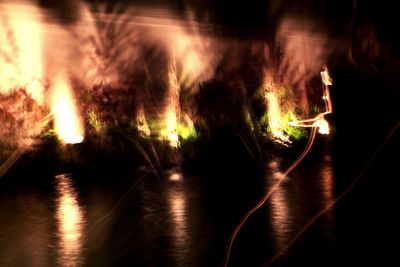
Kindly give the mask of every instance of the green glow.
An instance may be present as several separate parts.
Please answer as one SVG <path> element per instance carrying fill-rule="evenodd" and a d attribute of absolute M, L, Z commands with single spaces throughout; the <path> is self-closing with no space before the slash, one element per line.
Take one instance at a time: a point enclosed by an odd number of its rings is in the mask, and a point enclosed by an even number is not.
<path fill-rule="evenodd" d="M 177 123 L 175 131 L 182 140 L 185 140 L 194 139 L 198 137 L 198 133 L 196 131 L 195 127 L 192 125 L 187 125 L 186 123 L 178 122 Z M 163 123 L 159 121 L 155 120 L 149 122 L 149 127 L 152 133 L 153 132 L 159 133 L 158 135 L 158 139 L 163 140 L 169 139 L 168 138 L 168 132 Z"/>
<path fill-rule="evenodd" d="M 105 130 L 107 126 L 106 123 L 102 122 L 98 117 L 98 116 L 94 110 L 90 110 L 87 114 L 88 116 L 88 120 L 90 124 L 91 125 L 92 125 L 96 132 L 99 133 Z"/>
<path fill-rule="evenodd" d="M 176 131 L 177 129 L 178 134 L 183 140 L 187 140 L 192 138 L 196 138 L 197 136 L 196 130 L 195 130 L 194 126 L 187 126 L 180 123 L 178 123 L 177 127 Z"/>

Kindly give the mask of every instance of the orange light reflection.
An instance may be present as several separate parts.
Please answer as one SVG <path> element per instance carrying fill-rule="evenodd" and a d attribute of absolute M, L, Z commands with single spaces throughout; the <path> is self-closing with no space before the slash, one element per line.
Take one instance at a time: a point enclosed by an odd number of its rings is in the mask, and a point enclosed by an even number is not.
<path fill-rule="evenodd" d="M 291 213 L 290 211 L 286 194 L 287 194 L 285 187 L 280 187 L 276 189 L 273 195 L 271 195 L 271 211 L 272 225 L 274 232 L 274 236 L 276 239 L 276 244 L 278 248 L 284 245 L 287 240 L 288 234 L 291 228 L 292 219 L 290 215 Z M 280 169 L 280 162 L 274 161 L 269 164 L 270 171 L 274 179 L 275 180 L 279 180 L 280 177 L 282 177 L 282 173 Z"/>
<path fill-rule="evenodd" d="M 170 184 L 167 190 L 167 197 L 169 205 L 169 212 L 171 215 L 173 223 L 172 227 L 172 231 L 174 244 L 179 252 L 180 256 L 184 259 L 187 251 L 187 247 L 189 240 L 187 228 L 188 228 L 187 217 L 187 206 L 186 193 L 182 184 L 182 174 L 175 171 L 170 175 L 170 179 L 175 183 Z"/>
<path fill-rule="evenodd" d="M 84 213 L 77 200 L 77 194 L 71 182 L 71 177 L 64 174 L 56 176 L 58 198 L 57 196 L 57 203 L 56 218 L 58 223 L 59 249 L 59 261 L 62 266 L 76 266 L 80 265 L 83 242 L 83 234 L 85 221 L 84 217 Z"/>

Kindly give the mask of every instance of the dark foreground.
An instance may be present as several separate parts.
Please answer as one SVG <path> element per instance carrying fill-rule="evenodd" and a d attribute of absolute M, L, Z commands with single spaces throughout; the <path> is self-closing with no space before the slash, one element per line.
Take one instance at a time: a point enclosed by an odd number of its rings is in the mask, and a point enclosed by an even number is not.
<path fill-rule="evenodd" d="M 95 167 L 45 165 L 22 159 L 0 180 L 0 266 L 137 266 L 221 266 L 228 238 L 234 227 L 249 208 L 253 206 L 291 162 L 290 155 L 285 157 L 273 156 L 265 164 L 265 173 L 238 171 L 240 167 L 232 165 L 230 170 L 222 160 L 223 168 L 204 168 L 204 172 L 184 171 L 176 166 L 155 174 L 150 168 L 123 167 L 103 166 L 99 172 Z M 367 169 L 359 182 L 334 208 L 327 211 L 313 224 L 293 244 L 272 266 L 360 266 L 366 264 L 383 266 L 396 265 L 399 260 L 395 253 L 395 234 L 398 230 L 396 189 L 393 185 L 397 175 L 399 133 L 395 133 Z M 346 189 L 355 180 L 387 134 L 373 134 L 378 140 L 367 145 L 341 137 L 326 142 L 320 138 L 308 157 L 286 180 L 259 211 L 247 222 L 234 243 L 229 266 L 262 266 L 290 241 L 311 218 Z"/>

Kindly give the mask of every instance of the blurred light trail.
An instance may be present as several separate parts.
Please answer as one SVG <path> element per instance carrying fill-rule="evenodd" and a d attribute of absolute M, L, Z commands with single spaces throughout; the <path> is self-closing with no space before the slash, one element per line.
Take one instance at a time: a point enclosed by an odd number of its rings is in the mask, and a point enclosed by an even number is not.
<path fill-rule="evenodd" d="M 400 122 L 397 123 L 390 132 L 371 158 L 365 165 L 352 183 L 336 198 L 331 200 L 316 214 L 297 232 L 289 242 L 270 259 L 265 266 L 266 267 L 270 266 L 273 263 L 286 251 L 290 248 L 297 239 L 317 220 L 326 212 L 332 208 L 345 196 L 350 192 L 359 181 L 368 169 L 373 162 L 378 156 L 397 130 L 400 125 Z"/>
<path fill-rule="evenodd" d="M 18 160 L 29 147 L 30 147 L 31 143 L 24 143 L 18 147 L 7 159 L 5 162 L 0 165 L 0 178 L 2 178 L 5 174 Z M 43 129 L 50 121 L 51 117 L 51 114 L 48 114 L 40 120 L 34 125 L 36 126 L 32 128 L 31 135 L 34 136 L 38 135 Z"/>
<path fill-rule="evenodd" d="M 319 114 L 313 118 L 302 120 L 298 120 L 289 122 L 289 125 L 293 126 L 302 127 L 310 127 L 314 128 L 314 127 L 318 128 L 318 132 L 321 134 L 329 134 L 330 131 L 328 122 L 324 118 L 324 116 L 333 112 L 330 94 L 329 87 L 332 83 L 332 79 L 330 78 L 329 73 L 327 67 L 324 67 L 324 70 L 320 73 L 322 81 L 324 85 L 324 91 L 322 99 L 324 100 L 325 106 L 325 111 Z"/>
<path fill-rule="evenodd" d="M 230 238 L 228 242 L 226 253 L 224 258 L 223 267 L 227 267 L 233 243 L 238 233 L 244 224 L 252 214 L 265 204 L 265 203 L 270 197 L 277 189 L 290 172 L 296 167 L 307 154 L 311 148 L 314 142 L 316 134 L 316 127 L 312 128 L 312 129 L 308 143 L 302 154 L 299 157 L 282 175 L 279 179 L 271 188 L 265 195 L 258 204 L 251 209 L 242 219 L 232 233 Z"/>
<path fill-rule="evenodd" d="M 314 142 L 316 136 L 317 128 L 319 133 L 324 134 L 329 134 L 329 128 L 328 124 L 324 118 L 324 115 L 332 113 L 332 108 L 329 91 L 329 87 L 332 83 L 328 71 L 326 66 L 321 73 L 321 78 L 325 89 L 323 98 L 326 104 L 326 111 L 317 115 L 315 118 L 298 121 L 291 122 L 291 125 L 301 127 L 308 127 L 312 128 L 308 143 L 302 154 L 298 158 L 282 175 L 278 180 L 264 196 L 242 219 L 232 233 L 228 243 L 224 259 L 223 266 L 226 267 L 228 266 L 229 259 L 233 243 L 237 235 L 241 228 L 251 215 L 261 207 L 270 197 L 277 189 L 290 172 L 300 163 L 310 150 Z"/>
<path fill-rule="evenodd" d="M 54 117 L 54 127 L 57 134 L 62 141 L 67 144 L 72 144 L 81 143 L 84 138 L 84 134 L 83 127 L 80 120 L 69 83 L 63 76 L 60 76 L 55 79 L 55 83 L 53 87 L 52 95 L 51 100 L 51 105 L 52 113 Z"/>

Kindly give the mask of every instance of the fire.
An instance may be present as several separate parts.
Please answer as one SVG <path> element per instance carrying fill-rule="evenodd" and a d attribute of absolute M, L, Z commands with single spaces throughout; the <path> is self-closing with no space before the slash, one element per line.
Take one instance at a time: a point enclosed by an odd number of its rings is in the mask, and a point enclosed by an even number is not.
<path fill-rule="evenodd" d="M 283 123 L 282 114 L 278 100 L 275 93 L 273 92 L 268 92 L 264 95 L 268 103 L 268 117 L 269 127 L 273 137 L 280 141 L 281 142 L 288 142 L 289 140 L 288 136 L 284 134 L 284 130 L 283 132 L 284 127 Z"/>
<path fill-rule="evenodd" d="M 289 126 L 289 121 L 295 119 L 294 110 L 295 104 L 294 106 L 293 96 L 291 93 L 291 88 L 284 84 L 279 84 L 275 83 L 270 72 L 265 72 L 264 85 L 263 84 L 264 92 L 264 97 L 266 102 L 267 108 L 267 114 L 264 118 L 267 123 L 268 127 L 268 132 L 272 137 L 275 141 L 283 145 L 288 146 L 291 142 L 288 136 L 292 136 L 296 138 L 300 137 L 301 132 Z"/>
<path fill-rule="evenodd" d="M 166 122 L 165 120 L 166 126 L 166 136 L 169 142 L 172 147 L 179 147 L 179 137 L 177 129 L 177 118 L 180 114 L 179 97 L 179 90 L 180 88 L 177 77 L 176 72 L 175 64 L 171 64 L 169 71 L 169 94 L 166 113 L 165 116 Z"/>
<path fill-rule="evenodd" d="M 168 140 L 170 145 L 173 147 L 179 147 L 180 143 L 179 142 L 179 138 L 177 130 L 177 124 L 176 113 L 172 110 L 168 111 L 167 110 L 166 119 L 166 136 Z"/>
<path fill-rule="evenodd" d="M 81 143 L 84 138 L 84 132 L 82 124 L 77 111 L 72 92 L 71 87 L 69 83 L 64 77 L 60 76 L 55 81 L 54 86 L 52 90 L 51 103 L 51 107 L 52 113 L 54 117 L 54 124 L 55 130 L 60 139 L 65 143 L 70 144 Z"/>

